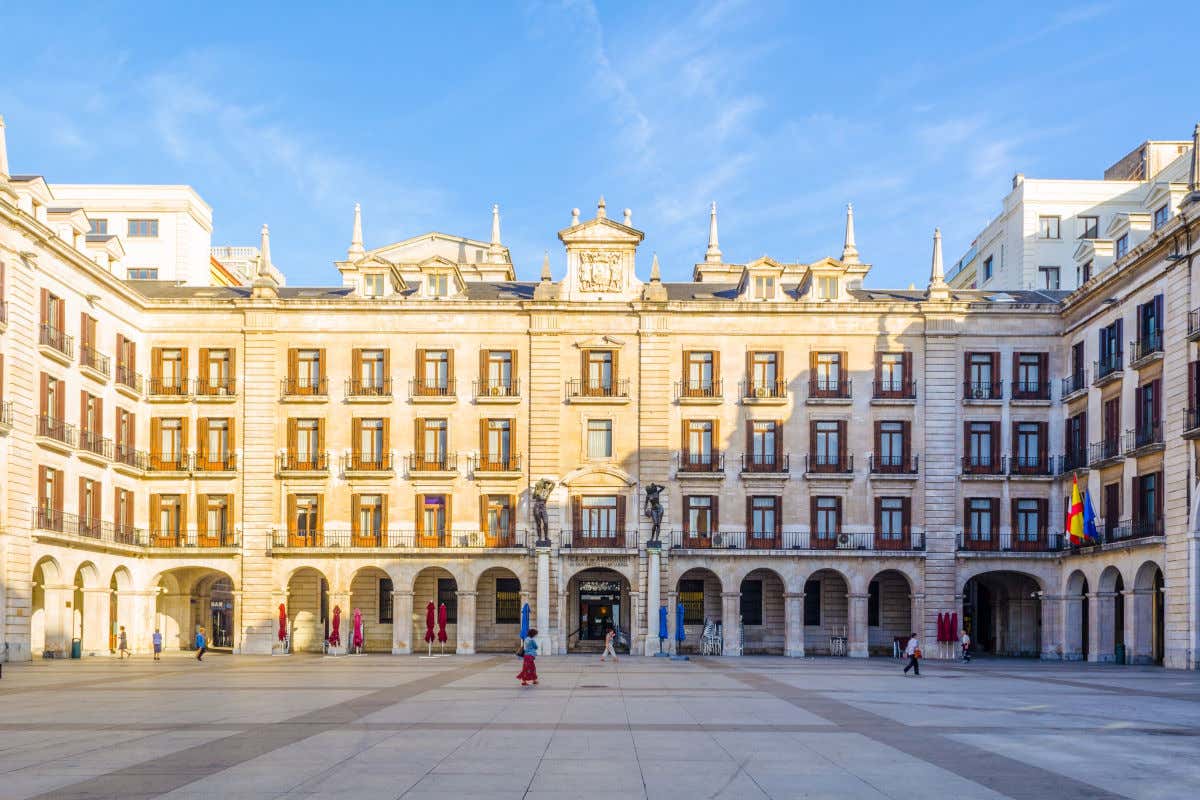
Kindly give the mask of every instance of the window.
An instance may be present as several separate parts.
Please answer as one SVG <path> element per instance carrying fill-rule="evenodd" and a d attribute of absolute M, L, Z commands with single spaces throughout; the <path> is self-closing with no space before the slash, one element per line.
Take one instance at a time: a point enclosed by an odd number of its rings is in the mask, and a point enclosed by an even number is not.
<path fill-rule="evenodd" d="M 484 439 L 481 443 L 481 460 L 493 468 L 504 469 L 512 469 L 512 429 L 513 421 L 508 419 L 487 419 L 482 423 Z"/>
<path fill-rule="evenodd" d="M 1045 423 L 1039 422 L 1013 422 L 1014 445 L 1017 470 L 1024 471 L 1034 471 L 1044 468 L 1043 449 L 1045 442 Z"/>
<path fill-rule="evenodd" d="M 365 349 L 357 351 L 357 376 L 358 385 L 352 388 L 358 393 L 369 395 L 377 395 L 390 394 L 390 390 L 387 386 L 387 352 L 379 349 Z"/>
<path fill-rule="evenodd" d="M 365 297 L 372 298 L 383 297 L 386 293 L 385 275 L 381 273 L 367 273 L 363 275 L 363 293 Z"/>
<path fill-rule="evenodd" d="M 1018 542 L 1036 542 L 1039 538 L 1043 526 L 1042 501 L 1035 499 L 1014 499 L 1014 517 L 1013 524 L 1015 537 Z"/>
<path fill-rule="evenodd" d="M 876 426 L 877 445 L 875 456 L 877 460 L 876 467 L 877 471 L 901 471 L 907 468 L 907 453 L 908 423 L 904 421 L 877 421 Z"/>
<path fill-rule="evenodd" d="M 355 447 L 360 465 L 364 467 L 381 466 L 387 449 L 385 420 L 379 418 L 358 418 L 353 420 L 352 427 L 357 429 Z"/>
<path fill-rule="evenodd" d="M 685 420 L 683 423 L 684 451 L 681 465 L 683 469 L 707 469 L 715 465 L 713 447 L 715 438 L 714 431 L 715 423 L 710 420 Z"/>
<path fill-rule="evenodd" d="M 89 220 L 90 224 L 90 229 L 89 233 L 99 235 L 108 235 L 108 220 L 105 218 L 93 218 Z"/>
<path fill-rule="evenodd" d="M 1048 290 L 1058 290 L 1060 287 L 1060 268 L 1056 266 L 1038 266 L 1040 288 Z"/>
<path fill-rule="evenodd" d="M 513 395 L 513 372 L 514 352 L 510 350 L 489 350 L 484 352 L 483 359 L 483 373 L 480 378 L 485 382 L 485 394 L 497 396 Z"/>
<path fill-rule="evenodd" d="M 1138 387 L 1136 391 L 1136 414 L 1135 443 L 1137 447 L 1155 443 L 1162 441 L 1161 426 L 1161 379 L 1155 379 Z"/>
<path fill-rule="evenodd" d="M 990 471 L 999 466 L 996 459 L 995 449 L 998 444 L 997 428 L 999 422 L 966 422 L 967 434 L 967 470 Z"/>
<path fill-rule="evenodd" d="M 293 379 L 290 389 L 292 393 L 302 395 L 315 395 L 324 393 L 323 349 L 294 349 L 289 352 L 293 362 L 290 366 Z"/>
<path fill-rule="evenodd" d="M 740 588 L 740 611 L 743 625 L 761 626 L 763 622 L 763 613 L 762 592 L 763 580 L 747 579 L 742 581 Z"/>
<path fill-rule="evenodd" d="M 127 235 L 131 238 L 153 238 L 158 237 L 159 233 L 158 219 L 130 219 L 128 222 Z"/>
<path fill-rule="evenodd" d="M 684 625 L 704 625 L 704 580 L 688 579 L 679 581 L 679 601 L 684 607 Z"/>
<path fill-rule="evenodd" d="M 759 469 L 766 471 L 770 471 L 781 467 L 782 448 L 781 421 L 751 421 L 749 429 L 749 462 L 747 466 L 750 470 Z"/>
<path fill-rule="evenodd" d="M 43 465 L 39 467 L 38 498 L 38 527 L 43 529 L 58 530 L 63 530 L 63 494 L 62 490 L 63 472 Z"/>
<path fill-rule="evenodd" d="M 684 396 L 697 397 L 709 397 L 716 396 L 715 388 L 716 372 L 716 357 L 713 351 L 684 351 Z"/>
<path fill-rule="evenodd" d="M 141 267 L 139 268 L 131 268 L 127 269 L 127 280 L 158 280 L 159 276 L 159 272 L 158 268 Z"/>
<path fill-rule="evenodd" d="M 1087 261 L 1082 266 L 1077 273 L 1077 281 L 1080 286 L 1092 279 L 1094 263 L 1093 261 Z"/>
<path fill-rule="evenodd" d="M 1168 204 L 1155 209 L 1153 216 L 1153 229 L 1156 230 L 1167 223 L 1170 217 Z"/>
<path fill-rule="evenodd" d="M 230 505 L 227 495 L 201 495 L 202 503 L 201 507 L 203 532 L 206 536 L 222 541 L 229 531 L 229 519 Z"/>
<path fill-rule="evenodd" d="M 1150 301 L 1137 306 L 1137 318 L 1138 352 L 1135 357 L 1144 356 L 1162 349 L 1163 313 L 1163 295 L 1155 295 Z"/>
<path fill-rule="evenodd" d="M 838 298 L 839 294 L 839 279 L 835 276 L 818 277 L 816 281 L 817 295 L 818 299 L 833 300 Z"/>
<path fill-rule="evenodd" d="M 783 396 L 783 383 L 780 379 L 782 354 L 778 352 L 751 352 L 748 359 L 749 363 L 750 396 L 757 397 L 772 397 Z"/>
<path fill-rule="evenodd" d="M 993 498 L 971 498 L 966 501 L 967 507 L 967 517 L 966 524 L 968 536 L 972 541 L 992 541 L 998 522 L 995 511 L 998 501 Z"/>
<path fill-rule="evenodd" d="M 1123 322 L 1120 318 L 1113 322 L 1099 331 L 1099 361 L 1097 369 L 1096 379 L 1122 368 L 1122 332 Z"/>
<path fill-rule="evenodd" d="M 181 469 L 184 457 L 183 429 L 182 418 L 158 418 L 151 421 L 152 429 L 157 428 L 157 432 L 152 443 L 152 467 L 159 469 L 172 470 Z"/>
<path fill-rule="evenodd" d="M 842 389 L 843 354 L 839 352 L 818 352 L 813 354 L 813 394 L 840 394 Z"/>
<path fill-rule="evenodd" d="M 754 292 L 754 299 L 763 300 L 769 300 L 774 298 L 775 292 L 775 278 L 771 276 L 755 276 L 753 280 Z"/>
<path fill-rule="evenodd" d="M 774 541 L 781 527 L 780 510 L 782 498 L 778 496 L 753 496 L 749 498 L 750 512 L 749 528 L 753 539 Z"/>
<path fill-rule="evenodd" d="M 904 396 L 910 393 L 908 382 L 908 367 L 910 356 L 906 351 L 897 353 L 877 353 L 877 375 L 876 390 L 878 395 L 882 397 L 891 396 Z"/>
<path fill-rule="evenodd" d="M 185 393 L 187 366 L 187 351 L 180 348 L 154 348 L 152 352 L 152 370 L 157 372 L 157 377 L 153 378 L 151 390 L 152 394 L 169 395 L 179 395 Z"/>
<path fill-rule="evenodd" d="M 514 532 L 515 520 L 514 500 L 511 495 L 497 494 L 490 494 L 483 497 L 484 517 L 483 523 L 485 535 L 496 543 L 508 537 Z"/>
<path fill-rule="evenodd" d="M 993 276 L 994 272 L 993 261 L 993 257 L 989 255 L 983 260 L 983 281 L 990 280 Z"/>
<path fill-rule="evenodd" d="M 611 538 L 621 533 L 618 529 L 618 504 L 619 498 L 615 496 L 585 496 L 580 499 L 581 517 L 580 521 L 581 527 L 579 534 L 584 537 L 601 538 Z"/>
<path fill-rule="evenodd" d="M 437 599 L 439 607 L 445 605 L 447 613 L 447 624 L 457 624 L 457 587 L 455 579 L 451 578 L 439 578 L 437 581 Z"/>
<path fill-rule="evenodd" d="M 687 535 L 691 537 L 704 538 L 710 537 L 717 529 L 716 509 L 717 505 L 717 500 L 715 496 L 705 495 L 689 495 L 684 497 L 684 524 Z"/>
<path fill-rule="evenodd" d="M 1111 445 L 1111 449 L 1115 451 L 1118 445 L 1118 439 L 1121 428 L 1121 397 L 1118 395 L 1104 400 L 1102 407 L 1102 438 L 1105 443 Z"/>
<path fill-rule="evenodd" d="M 294 439 L 294 453 L 297 461 L 314 469 L 319 462 L 321 454 L 321 419 L 296 419 L 293 421 L 295 434 Z"/>
<path fill-rule="evenodd" d="M 611 458 L 613 454 L 612 420 L 604 420 L 590 419 L 587 423 L 587 457 L 593 459 Z"/>
<path fill-rule="evenodd" d="M 394 591 L 392 579 L 388 578 L 380 578 L 378 581 L 378 624 L 392 624 L 394 617 Z"/>
<path fill-rule="evenodd" d="M 417 394 L 427 396 L 443 396 L 452 394 L 452 353 L 447 350 L 417 350 Z"/>
<path fill-rule="evenodd" d="M 206 395 L 228 395 L 232 390 L 232 363 L 233 359 L 232 350 L 226 349 L 201 348 L 200 353 L 200 381 L 199 394 Z"/>
<path fill-rule="evenodd" d="M 134 518 L 134 496 L 131 490 L 120 488 L 115 488 L 114 517 L 114 531 L 117 541 L 128 544 L 133 543 L 130 539 L 133 532 Z"/>
<path fill-rule="evenodd" d="M 183 529 L 183 506 L 181 496 L 176 494 L 166 494 L 162 495 L 152 495 L 152 501 L 157 507 L 157 511 L 151 516 L 154 535 L 158 538 L 170 539 L 177 542 Z"/>
<path fill-rule="evenodd" d="M 812 499 L 813 512 L 812 529 L 815 538 L 819 543 L 827 546 L 835 539 L 841 530 L 841 519 L 842 501 L 841 497 L 825 496 L 817 496 Z"/>
<path fill-rule="evenodd" d="M 880 624 L 880 589 L 878 581 L 873 580 L 869 583 L 868 590 L 868 602 L 867 606 L 868 614 L 868 627 L 878 627 Z"/>
<path fill-rule="evenodd" d="M 583 355 L 583 360 L 585 387 L 585 394 L 600 396 L 609 396 L 613 394 L 615 357 L 614 351 L 608 350 L 584 350 Z"/>
<path fill-rule="evenodd" d="M 353 510 L 355 517 L 355 536 L 367 539 L 373 539 L 377 544 L 380 540 L 384 525 L 384 496 L 376 494 L 356 495 L 352 504 L 357 507 Z"/>
<path fill-rule="evenodd" d="M 822 586 L 820 580 L 807 580 L 804 586 L 804 626 L 821 626 L 821 590 Z"/>
<path fill-rule="evenodd" d="M 520 581 L 515 578 L 495 578 L 495 624 L 519 624 L 521 611 L 520 594 Z"/>
<path fill-rule="evenodd" d="M 1129 234 L 1122 234 L 1115 242 L 1114 247 L 1114 255 L 1116 259 L 1119 259 L 1126 255 L 1129 249 Z"/>
<path fill-rule="evenodd" d="M 1099 216 L 1079 216 L 1078 219 L 1080 233 L 1078 238 L 1083 239 L 1094 239 L 1098 238 Z"/>
<path fill-rule="evenodd" d="M 901 541 L 907 532 L 908 498 L 900 497 L 882 497 L 877 499 L 878 532 L 880 539 L 887 541 Z"/>
<path fill-rule="evenodd" d="M 428 276 L 427 281 L 427 294 L 431 297 L 441 298 L 449 296 L 450 292 L 450 275 L 447 273 L 433 273 Z"/>
<path fill-rule="evenodd" d="M 99 523 L 101 515 L 101 482 L 80 477 L 79 482 L 79 514 L 81 521 L 93 535 L 100 535 Z"/>
<path fill-rule="evenodd" d="M 1133 477 L 1134 506 L 1134 535 L 1161 535 L 1160 525 L 1162 512 L 1161 472 L 1157 472 Z"/>
<path fill-rule="evenodd" d="M 1046 239 L 1060 239 L 1060 217 L 1056 216 L 1039 216 L 1039 238 Z"/>
<path fill-rule="evenodd" d="M 841 469 L 842 465 L 843 432 L 845 427 L 845 421 L 815 421 L 811 423 L 812 429 L 813 467 L 816 471 L 822 469 L 831 470 Z"/>
<path fill-rule="evenodd" d="M 434 538 L 440 544 L 449 528 L 448 509 L 448 499 L 446 495 L 438 494 L 419 495 L 418 512 L 418 525 L 419 533 L 423 536 Z"/>
<path fill-rule="evenodd" d="M 229 458 L 232 452 L 231 430 L 231 420 L 227 418 L 202 418 L 197 421 L 198 439 L 202 457 L 212 466 L 223 465 Z"/>
<path fill-rule="evenodd" d="M 998 376 L 999 353 L 989 352 L 969 352 L 966 356 L 966 384 L 965 398 L 974 400 L 999 398 L 1000 386 L 997 380 Z"/>
<path fill-rule="evenodd" d="M 1037 353 L 1019 352 L 1014 354 L 1014 381 L 1013 394 L 1014 398 L 1041 398 L 1048 399 L 1049 385 L 1046 379 L 1045 366 L 1048 362 L 1048 353 Z"/>
<path fill-rule="evenodd" d="M 1079 467 L 1085 465 L 1086 461 L 1087 437 L 1087 429 L 1086 412 L 1081 412 L 1067 419 L 1066 426 L 1066 441 L 1067 457 L 1069 461 L 1069 467 Z"/>
<path fill-rule="evenodd" d="M 447 462 L 448 438 L 448 421 L 444 419 L 417 419 L 417 431 L 418 459 L 423 467 L 427 469 L 440 469 Z"/>

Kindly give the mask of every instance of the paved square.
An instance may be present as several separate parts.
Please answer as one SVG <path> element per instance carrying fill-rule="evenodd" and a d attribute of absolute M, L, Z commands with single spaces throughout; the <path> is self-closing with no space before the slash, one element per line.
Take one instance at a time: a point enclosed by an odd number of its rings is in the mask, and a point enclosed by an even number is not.
<path fill-rule="evenodd" d="M 716 797 L 723 798 L 1184 798 L 1200 787 L 1200 675 L 1158 669 L 1050 664 L 1011 660 L 978 661 L 968 665 L 926 663 L 922 678 L 905 677 L 892 660 L 747 658 L 676 661 L 630 657 L 613 666 L 585 656 L 539 658 L 540 686 L 522 689 L 514 678 L 519 661 L 509 656 L 237 658 L 212 654 L 202 664 L 187 656 L 119 663 L 105 659 L 6 665 L 0 687 L 0 798 L 110 798 L 426 798 Z"/>

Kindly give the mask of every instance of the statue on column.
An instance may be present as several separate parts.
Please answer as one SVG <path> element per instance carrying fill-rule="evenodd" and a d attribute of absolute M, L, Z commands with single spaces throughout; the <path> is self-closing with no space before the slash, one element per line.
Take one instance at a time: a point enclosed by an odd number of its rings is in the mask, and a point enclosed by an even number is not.
<path fill-rule="evenodd" d="M 651 520 L 652 526 L 648 546 L 656 547 L 660 546 L 661 525 L 664 514 L 664 510 L 661 501 L 661 494 L 666 487 L 651 482 L 646 488 L 646 497 L 644 509 L 644 515 Z"/>
<path fill-rule="evenodd" d="M 532 512 L 534 520 L 537 543 L 548 542 L 549 538 L 549 532 L 548 517 L 546 505 L 551 493 L 556 486 L 555 482 L 548 479 L 541 479 L 534 486 L 531 493 L 533 506 Z"/>

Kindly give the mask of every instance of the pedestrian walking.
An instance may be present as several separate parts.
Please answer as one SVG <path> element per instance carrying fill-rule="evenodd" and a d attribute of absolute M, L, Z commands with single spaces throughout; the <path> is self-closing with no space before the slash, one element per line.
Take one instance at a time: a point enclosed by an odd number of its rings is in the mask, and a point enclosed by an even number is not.
<path fill-rule="evenodd" d="M 197 660 L 202 662 L 202 658 L 207 649 L 207 642 L 204 631 L 204 627 L 201 626 L 198 630 L 195 640 L 195 644 L 197 651 Z"/>
<path fill-rule="evenodd" d="M 607 661 L 607 656 L 611 655 L 614 662 L 617 662 L 618 660 L 614 647 L 614 643 L 616 638 L 616 632 L 615 628 L 610 626 L 607 631 L 605 638 L 605 645 L 603 653 L 601 657 L 601 661 Z"/>
<path fill-rule="evenodd" d="M 521 686 L 527 686 L 532 682 L 533 686 L 538 684 L 535 662 L 538 650 L 536 638 L 538 631 L 534 629 L 530 629 L 523 645 L 522 669 L 517 677 L 521 682 Z"/>
<path fill-rule="evenodd" d="M 124 626 L 120 626 L 118 636 L 118 651 L 119 659 L 123 660 L 127 658 L 131 658 L 132 653 L 129 648 L 126 630 Z"/>
<path fill-rule="evenodd" d="M 906 675 L 911 668 L 914 672 L 914 675 L 919 677 L 919 660 L 921 656 L 920 645 L 917 633 L 913 632 L 905 648 L 904 655 L 909 659 L 904 671 Z"/>
<path fill-rule="evenodd" d="M 965 629 L 962 632 L 960 639 L 962 658 L 964 662 L 970 662 L 970 648 L 971 640 L 969 635 Z"/>
<path fill-rule="evenodd" d="M 156 628 L 152 636 L 153 654 L 153 661 L 159 661 L 162 648 L 162 636 L 160 630 Z"/>

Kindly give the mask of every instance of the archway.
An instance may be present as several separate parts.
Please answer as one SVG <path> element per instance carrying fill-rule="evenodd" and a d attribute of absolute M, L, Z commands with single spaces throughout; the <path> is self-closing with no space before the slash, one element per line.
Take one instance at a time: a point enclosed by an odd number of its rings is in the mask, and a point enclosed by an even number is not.
<path fill-rule="evenodd" d="M 809 577 L 804 586 L 803 617 L 805 649 L 806 654 L 847 655 L 849 640 L 849 584 L 845 576 L 835 570 L 827 568 L 816 571 Z"/>
<path fill-rule="evenodd" d="M 301 567 L 293 572 L 288 580 L 286 610 L 289 618 L 291 651 L 296 652 L 323 652 L 328 630 L 329 618 L 328 595 L 329 589 L 328 582 L 321 572 L 311 567 Z"/>
<path fill-rule="evenodd" d="M 893 656 L 895 643 L 899 642 L 902 649 L 913 629 L 912 588 L 908 576 L 898 570 L 883 570 L 869 581 L 867 609 L 868 653 L 872 656 Z"/>
<path fill-rule="evenodd" d="M 1041 657 L 1041 612 L 1040 585 L 1036 579 L 1026 574 L 1008 571 L 993 571 L 976 574 L 964 584 L 961 627 L 971 635 L 973 651 L 995 655 L 1034 658 Z"/>
<path fill-rule="evenodd" d="M 1139 664 L 1162 664 L 1164 653 L 1164 598 L 1163 594 L 1164 578 L 1161 568 L 1154 561 L 1147 561 L 1141 565 L 1135 576 L 1132 608 L 1133 634 L 1130 663 Z"/>
<path fill-rule="evenodd" d="M 519 579 L 511 570 L 500 567 L 491 567 L 481 574 L 476 585 L 475 652 L 512 652 L 520 640 L 521 594 L 521 584 Z"/>
<path fill-rule="evenodd" d="M 1110 565 L 1101 572 L 1098 582 L 1098 591 L 1096 607 L 1097 613 L 1096 627 L 1098 636 L 1096 660 L 1104 663 L 1123 662 L 1125 649 L 1124 634 L 1124 601 L 1123 597 L 1124 581 L 1118 567 Z"/>
<path fill-rule="evenodd" d="M 62 581 L 62 570 L 54 558 L 47 556 L 38 561 L 32 573 L 32 592 L 30 618 L 31 654 L 41 655 L 48 651 L 60 656 L 66 654 L 65 647 L 69 645 L 69 641 L 64 641 L 66 627 L 63 623 L 64 604 L 59 596 L 63 591 L 60 585 Z"/>
<path fill-rule="evenodd" d="M 116 654 L 119 631 L 120 627 L 131 624 L 132 620 L 134 602 L 131 594 L 133 587 L 132 577 L 128 569 L 122 566 L 114 570 L 109 582 L 109 616 L 108 635 L 109 651 Z"/>
<path fill-rule="evenodd" d="M 567 604 L 567 617 L 568 623 L 567 652 L 601 652 L 606 631 L 612 626 L 629 635 L 631 628 L 631 610 L 628 580 L 617 571 L 606 568 L 590 568 L 573 575 L 568 583 Z"/>
<path fill-rule="evenodd" d="M 678 601 L 684 605 L 684 619 L 685 641 L 678 646 L 679 653 L 699 653 L 701 649 L 701 640 L 705 626 L 710 622 L 714 625 L 721 622 L 722 610 L 722 585 L 719 577 L 711 570 L 704 568 L 693 568 L 688 570 L 679 578 L 676 587 Z"/>
<path fill-rule="evenodd" d="M 1089 624 L 1090 620 L 1089 597 L 1089 586 L 1086 576 L 1077 569 L 1068 579 L 1065 597 L 1064 660 L 1089 660 Z"/>
<path fill-rule="evenodd" d="M 413 639 L 414 649 L 420 650 L 426 648 L 425 639 L 427 628 L 427 615 L 429 602 L 435 605 L 433 633 L 435 637 L 432 648 L 436 651 L 450 653 L 457 652 L 458 632 L 458 600 L 459 584 L 454 575 L 443 567 L 426 567 L 415 576 L 413 587 Z M 439 629 L 438 620 L 440 608 L 444 604 L 447 610 L 446 641 L 443 646 L 436 638 Z"/>
<path fill-rule="evenodd" d="M 159 574 L 152 585 L 156 588 L 154 627 L 162 634 L 164 651 L 194 650 L 196 634 L 203 626 L 208 648 L 232 650 L 236 646 L 234 582 L 229 574 L 207 567 L 180 567 Z"/>
<path fill-rule="evenodd" d="M 105 651 L 107 646 L 108 614 L 109 595 L 102 583 L 99 572 L 92 562 L 83 562 L 76 571 L 73 590 L 71 631 L 73 639 L 79 639 L 81 646 L 81 654 L 92 655 Z"/>
<path fill-rule="evenodd" d="M 784 581 L 774 570 L 759 568 L 747 574 L 740 583 L 739 590 L 741 595 L 739 607 L 743 629 L 743 643 L 742 654 L 747 655 L 758 654 L 783 655 L 785 647 Z"/>
<path fill-rule="evenodd" d="M 361 613 L 363 630 L 363 653 L 390 653 L 392 648 L 394 616 L 394 588 L 392 579 L 384 570 L 373 566 L 359 569 L 351 579 L 350 610 L 344 618 L 345 629 L 341 634 L 347 649 L 353 646 L 353 613 L 356 609 Z"/>

